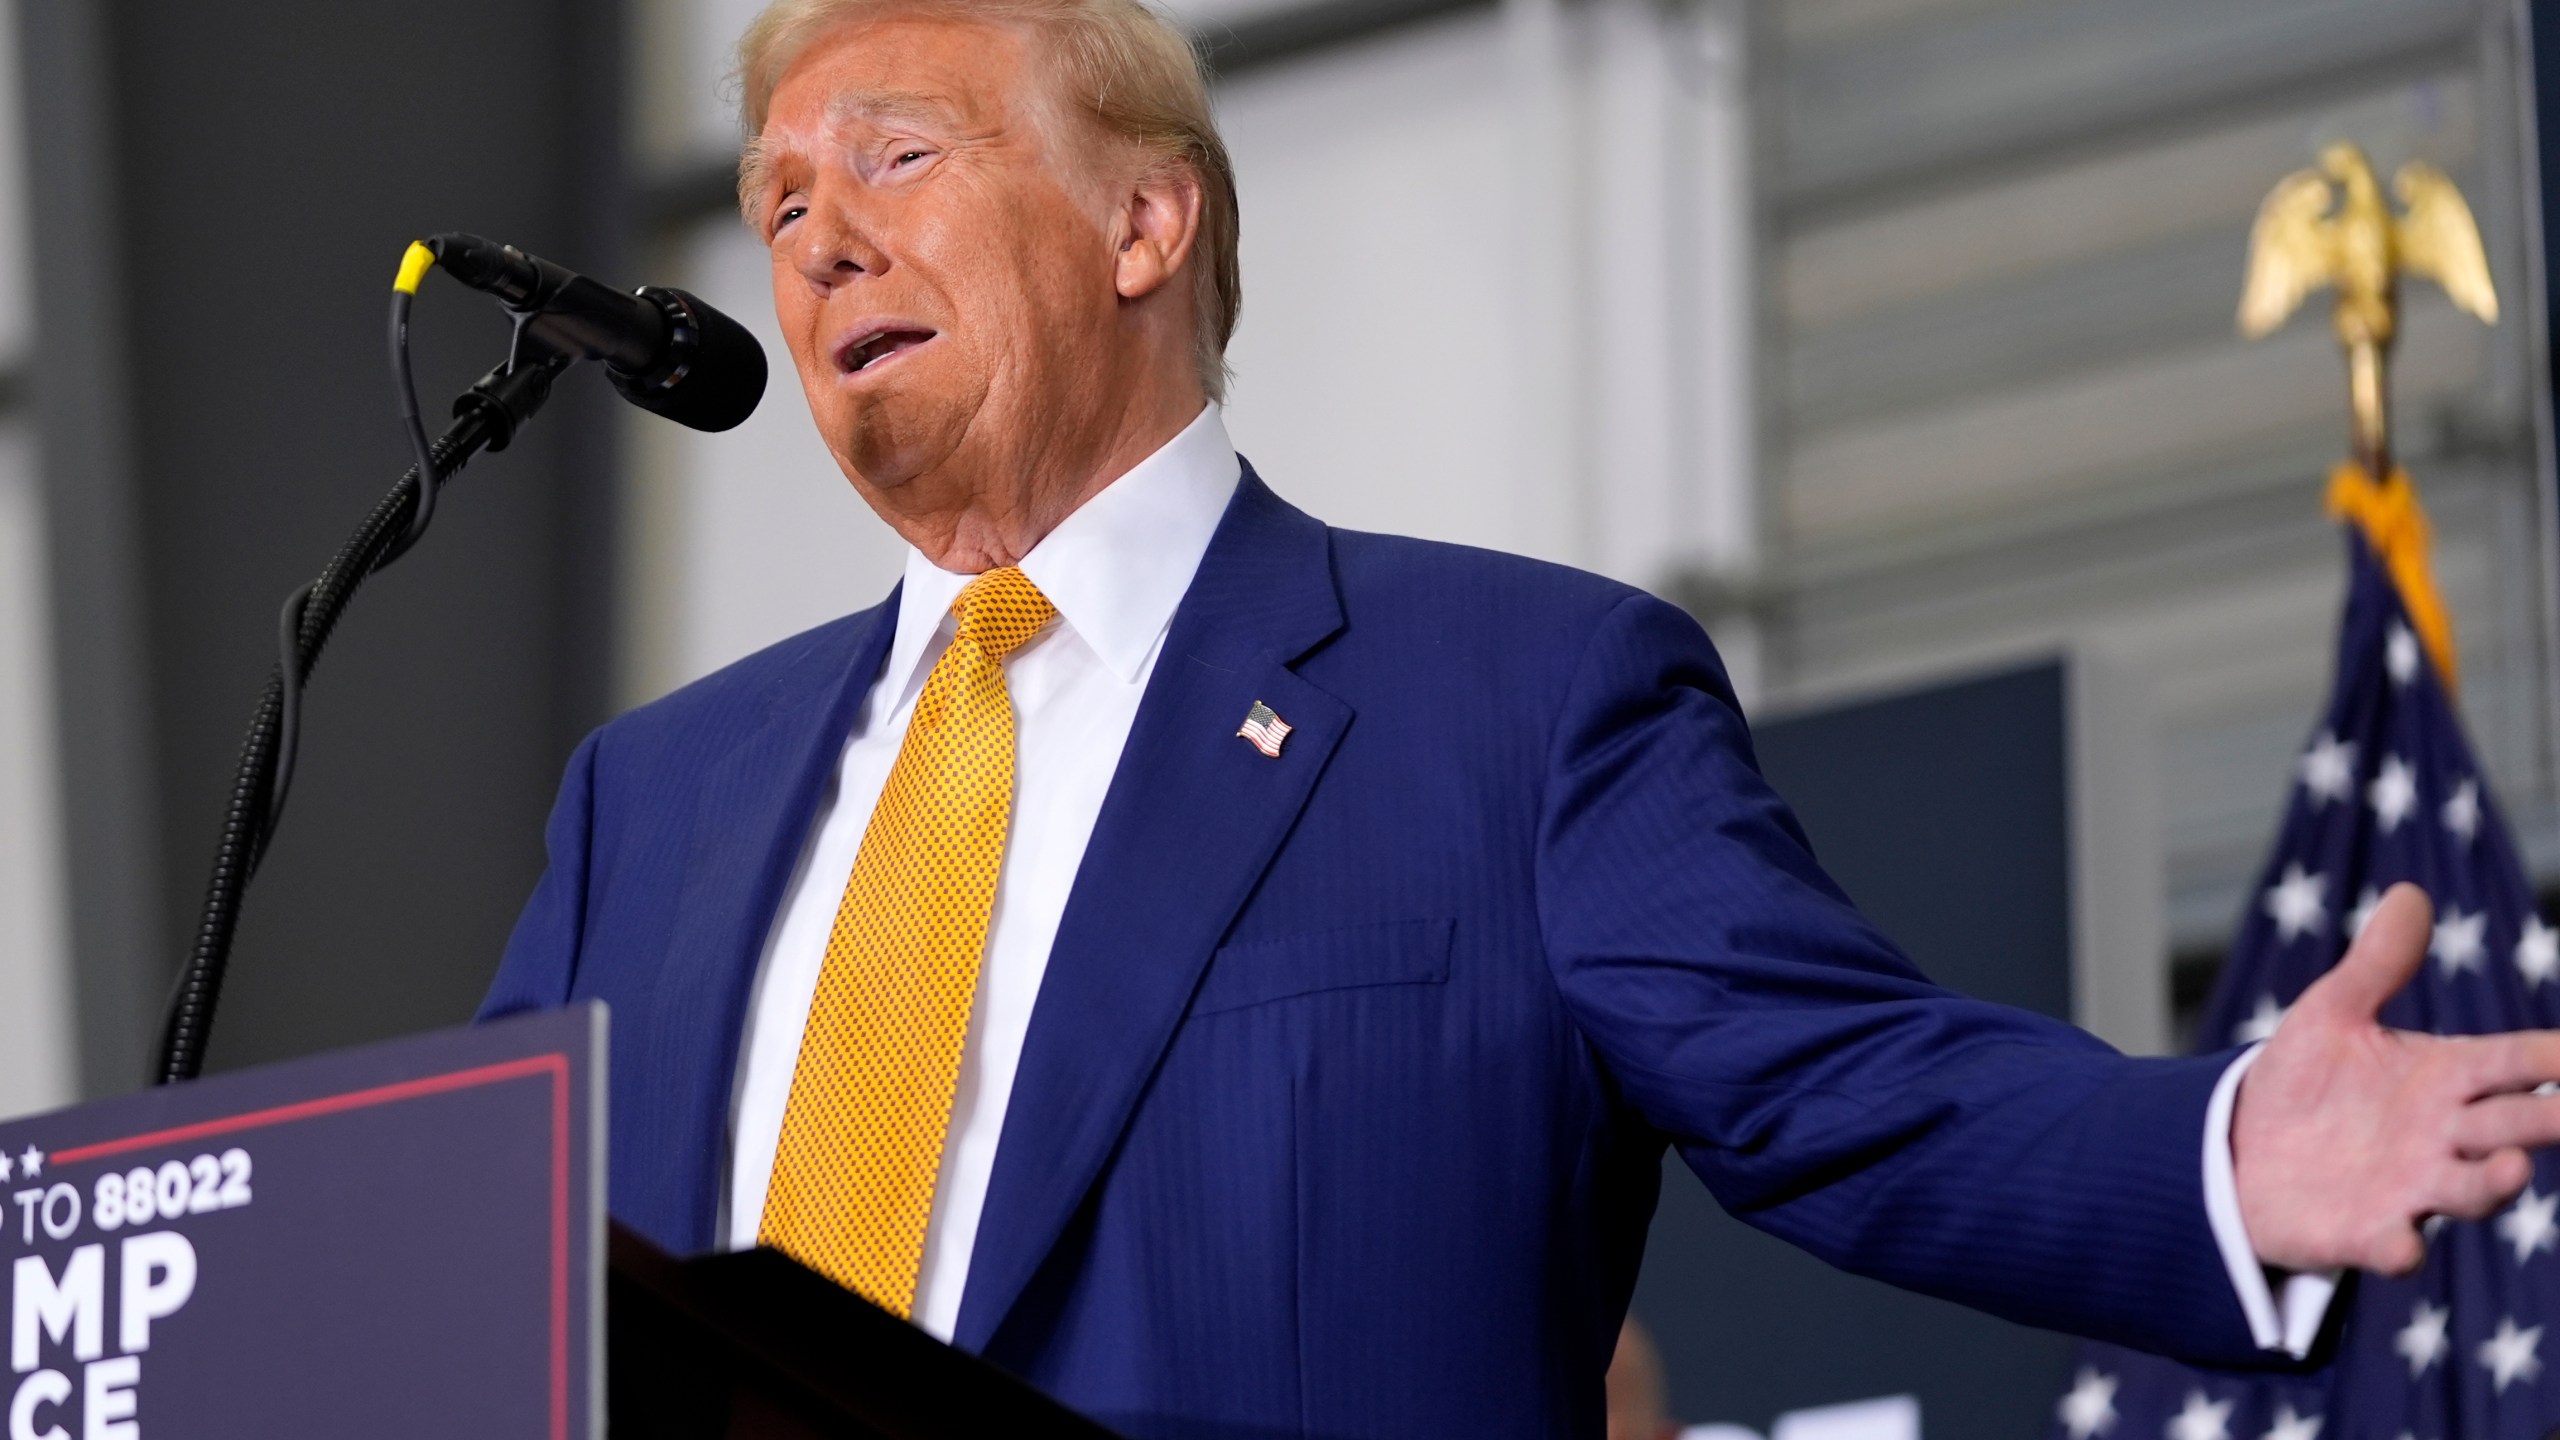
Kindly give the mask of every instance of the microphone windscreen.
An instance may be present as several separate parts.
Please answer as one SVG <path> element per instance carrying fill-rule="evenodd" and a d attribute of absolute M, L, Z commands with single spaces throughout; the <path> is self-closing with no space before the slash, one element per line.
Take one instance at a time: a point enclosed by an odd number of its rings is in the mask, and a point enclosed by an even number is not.
<path fill-rule="evenodd" d="M 756 410 L 767 383 L 767 360 L 760 344 L 745 327 L 684 290 L 667 290 L 687 308 L 699 336 L 686 372 L 672 384 L 640 388 L 609 368 L 608 375 L 617 390 L 639 407 L 691 428 L 713 432 L 729 430 L 744 422 Z"/>

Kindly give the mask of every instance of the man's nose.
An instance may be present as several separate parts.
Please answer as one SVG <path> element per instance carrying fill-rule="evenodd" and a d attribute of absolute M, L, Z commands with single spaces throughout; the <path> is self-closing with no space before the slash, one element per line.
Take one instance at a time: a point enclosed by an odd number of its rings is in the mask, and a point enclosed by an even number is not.
<path fill-rule="evenodd" d="M 832 207 L 811 208 L 788 241 L 788 255 L 793 265 L 811 285 L 825 291 L 864 275 L 878 276 L 886 271 L 889 262 L 856 218 Z"/>

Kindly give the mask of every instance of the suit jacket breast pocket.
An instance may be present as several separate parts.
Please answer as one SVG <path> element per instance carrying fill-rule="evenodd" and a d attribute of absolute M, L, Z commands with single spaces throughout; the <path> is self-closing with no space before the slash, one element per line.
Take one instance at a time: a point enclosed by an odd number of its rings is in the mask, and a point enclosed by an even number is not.
<path fill-rule="evenodd" d="M 1444 983 L 1448 977 L 1454 922 L 1446 919 L 1379 922 L 1225 946 L 1216 952 L 1191 1012 L 1195 1017 L 1314 993 L 1380 986 Z"/>

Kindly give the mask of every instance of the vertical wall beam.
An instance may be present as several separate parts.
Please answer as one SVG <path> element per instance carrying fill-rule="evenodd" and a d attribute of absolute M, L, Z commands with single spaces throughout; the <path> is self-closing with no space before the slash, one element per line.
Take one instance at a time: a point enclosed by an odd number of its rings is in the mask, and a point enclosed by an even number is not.
<path fill-rule="evenodd" d="M 1683 83 L 1675 152 L 1683 178 L 1673 219 L 1681 228 L 1679 399 L 1685 502 L 1677 527 L 1684 547 L 1679 557 L 1704 593 L 1721 599 L 1709 621 L 1738 692 L 1749 705 L 1762 691 L 1761 625 L 1755 606 L 1763 588 L 1764 548 L 1759 397 L 1754 378 L 1762 356 L 1758 268 L 1759 244 L 1753 155 L 1750 16 L 1743 0 L 1693 0 L 1678 10 L 1671 48 Z"/>
<path fill-rule="evenodd" d="M 1590 400 L 1582 215 L 1591 195 L 1583 176 L 1585 130 L 1577 101 L 1573 26 L 1564 0 L 1501 0 L 1514 101 L 1513 241 L 1520 278 L 1519 359 L 1515 372 L 1519 462 L 1513 471 L 1514 534 L 1559 537 L 1547 553 L 1578 565 L 1591 565 L 1596 544 L 1587 496 L 1593 460 L 1588 451 Z"/>
<path fill-rule="evenodd" d="M 27 135 L 36 345 L 32 374 L 50 552 L 52 620 L 81 1088 L 90 1096 L 130 1088 L 143 1080 L 151 1018 L 170 960 L 160 949 L 169 918 L 158 865 L 161 838 L 151 772 L 151 707 L 138 506 L 125 352 L 124 266 L 111 191 L 117 174 L 103 5 L 38 2 L 17 5 Z"/>

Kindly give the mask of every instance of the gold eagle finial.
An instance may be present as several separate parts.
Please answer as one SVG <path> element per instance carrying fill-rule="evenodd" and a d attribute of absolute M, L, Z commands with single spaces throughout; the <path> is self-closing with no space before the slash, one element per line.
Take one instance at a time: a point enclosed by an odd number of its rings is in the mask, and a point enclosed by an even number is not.
<path fill-rule="evenodd" d="M 2397 280 L 2403 272 L 2435 280 L 2460 308 L 2491 324 L 2498 318 L 2498 304 L 2477 225 L 2461 194 L 2441 171 L 2420 161 L 2404 164 L 2392 183 L 2405 212 L 2395 217 L 2362 150 L 2343 141 L 2323 148 L 2318 166 L 2286 176 L 2262 202 L 2253 230 L 2248 275 L 2237 316 L 2241 334 L 2258 339 L 2282 325 L 2311 292 L 2325 285 L 2334 288 L 2334 330 L 2348 354 L 2356 459 L 2377 481 L 2390 473 L 2387 404 L 2387 353 L 2396 335 Z"/>

